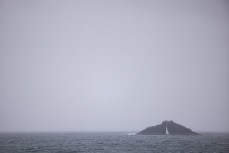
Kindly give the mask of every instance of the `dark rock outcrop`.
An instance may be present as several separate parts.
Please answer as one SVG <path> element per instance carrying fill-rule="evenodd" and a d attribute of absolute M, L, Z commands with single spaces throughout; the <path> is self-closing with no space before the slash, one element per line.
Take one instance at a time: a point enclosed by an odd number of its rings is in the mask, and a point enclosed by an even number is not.
<path fill-rule="evenodd" d="M 150 127 L 149 127 L 138 133 L 136 134 L 143 135 L 167 135 L 165 134 L 174 135 L 199 135 L 198 133 L 194 132 L 190 129 L 183 126 L 172 121 L 163 121 L 162 124 Z"/>

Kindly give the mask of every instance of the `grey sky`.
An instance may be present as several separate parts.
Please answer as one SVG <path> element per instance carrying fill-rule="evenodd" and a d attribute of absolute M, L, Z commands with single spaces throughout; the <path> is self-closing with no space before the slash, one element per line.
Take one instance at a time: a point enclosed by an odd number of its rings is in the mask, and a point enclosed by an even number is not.
<path fill-rule="evenodd" d="M 197 131 L 229 131 L 229 44 L 229 2 L 217 0 L 163 1 L 117 1 L 84 1 L 9 1 L 0 1 L 0 131 L 106 131 L 141 130 L 146 127 L 160 123 L 164 120 L 173 120 Z"/>

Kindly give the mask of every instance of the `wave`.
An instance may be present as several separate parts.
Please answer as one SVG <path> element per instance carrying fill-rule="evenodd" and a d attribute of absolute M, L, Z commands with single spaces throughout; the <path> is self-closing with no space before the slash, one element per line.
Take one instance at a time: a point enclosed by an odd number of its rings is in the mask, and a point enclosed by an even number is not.
<path fill-rule="evenodd" d="M 136 133 L 128 133 L 128 135 L 136 135 Z"/>

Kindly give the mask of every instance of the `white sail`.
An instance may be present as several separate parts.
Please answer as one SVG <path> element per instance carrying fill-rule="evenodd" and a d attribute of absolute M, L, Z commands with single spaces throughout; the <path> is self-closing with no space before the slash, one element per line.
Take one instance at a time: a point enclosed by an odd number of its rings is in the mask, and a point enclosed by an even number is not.
<path fill-rule="evenodd" d="M 170 134 L 169 133 L 166 125 L 166 135 Z"/>

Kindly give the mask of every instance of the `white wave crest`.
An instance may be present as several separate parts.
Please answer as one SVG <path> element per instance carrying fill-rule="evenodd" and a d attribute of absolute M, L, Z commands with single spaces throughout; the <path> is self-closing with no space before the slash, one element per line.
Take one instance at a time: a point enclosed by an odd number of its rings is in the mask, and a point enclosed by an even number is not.
<path fill-rule="evenodd" d="M 128 135 L 136 135 L 136 133 L 128 133 Z"/>

